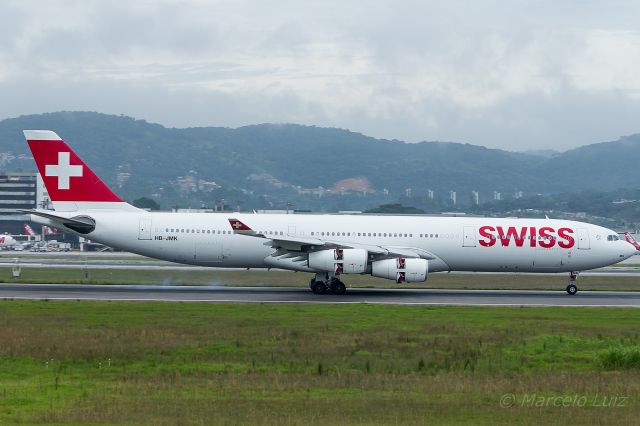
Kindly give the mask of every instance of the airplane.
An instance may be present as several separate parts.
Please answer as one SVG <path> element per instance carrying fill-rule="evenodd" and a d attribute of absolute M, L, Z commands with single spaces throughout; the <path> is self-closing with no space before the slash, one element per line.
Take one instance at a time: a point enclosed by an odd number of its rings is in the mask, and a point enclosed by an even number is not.
<path fill-rule="evenodd" d="M 18 243 L 12 236 L 7 234 L 2 234 L 4 235 L 0 235 L 0 247 L 3 248 L 10 248 L 16 246 Z"/>
<path fill-rule="evenodd" d="M 625 240 L 634 246 L 639 253 L 640 251 L 640 243 L 635 240 L 628 231 L 624 233 Z"/>
<path fill-rule="evenodd" d="M 29 224 L 25 223 L 24 222 L 23 227 L 24 229 L 27 236 L 32 237 L 36 236 L 36 234 Z"/>
<path fill-rule="evenodd" d="M 430 273 L 457 271 L 550 273 L 569 272 L 569 281 L 565 291 L 572 296 L 577 293 L 578 272 L 617 263 L 635 254 L 636 248 L 612 230 L 596 225 L 569 220 L 514 218 L 304 214 L 194 213 L 151 212 L 134 207 L 117 196 L 76 154 L 55 132 L 48 130 L 25 130 L 24 134 L 55 210 L 20 210 L 31 215 L 31 221 L 63 230 L 115 248 L 151 257 L 185 264 L 235 268 L 275 268 L 313 273 L 309 286 L 314 293 L 345 294 L 346 288 L 342 276 L 352 274 L 367 274 L 392 280 L 399 284 L 424 282 Z"/>

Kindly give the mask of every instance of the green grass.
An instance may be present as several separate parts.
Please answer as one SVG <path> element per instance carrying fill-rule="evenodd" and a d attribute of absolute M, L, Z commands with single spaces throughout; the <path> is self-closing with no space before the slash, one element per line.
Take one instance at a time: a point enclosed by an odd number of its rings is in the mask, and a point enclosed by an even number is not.
<path fill-rule="evenodd" d="M 0 301 L 0 424 L 24 423 L 135 424 L 417 424 L 429 423 L 450 424 L 606 424 L 637 423 L 640 415 L 640 366 L 636 362 L 640 340 L 640 311 L 633 309 L 426 307 L 301 305 L 99 302 Z M 629 405 L 616 409 L 593 406 L 564 408 L 521 406 L 505 409 L 498 404 L 505 393 L 518 395 L 584 396 L 629 395 Z"/>
<path fill-rule="evenodd" d="M 16 279 L 12 277 L 10 268 L 0 268 L 0 282 L 37 283 L 134 284 L 260 286 L 306 287 L 312 274 L 281 271 L 251 270 L 219 270 L 143 269 L 91 269 L 86 271 L 80 266 L 76 269 L 42 268 L 23 267 L 21 277 Z M 425 283 L 403 284 L 402 288 L 491 289 L 565 290 L 568 278 L 563 275 L 471 274 L 431 274 Z M 580 290 L 640 291 L 640 282 L 638 277 L 614 276 L 580 276 L 578 282 Z M 362 275 L 344 275 L 344 282 L 351 287 L 399 288 L 393 281 Z"/>
<path fill-rule="evenodd" d="M 640 369 L 640 347 L 631 347 L 617 346 L 598 352 L 598 359 L 603 367 L 607 369 Z"/>

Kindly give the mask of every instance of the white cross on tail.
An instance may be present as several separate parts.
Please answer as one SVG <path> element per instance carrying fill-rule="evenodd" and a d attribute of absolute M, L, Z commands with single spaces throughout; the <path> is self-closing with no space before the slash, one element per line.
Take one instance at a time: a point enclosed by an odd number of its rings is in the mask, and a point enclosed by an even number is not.
<path fill-rule="evenodd" d="M 58 190 L 68 190 L 70 187 L 70 177 L 83 177 L 83 167 L 80 165 L 70 165 L 70 152 L 58 152 L 58 165 L 46 165 L 45 170 L 45 176 L 52 177 L 54 176 L 58 178 Z"/>

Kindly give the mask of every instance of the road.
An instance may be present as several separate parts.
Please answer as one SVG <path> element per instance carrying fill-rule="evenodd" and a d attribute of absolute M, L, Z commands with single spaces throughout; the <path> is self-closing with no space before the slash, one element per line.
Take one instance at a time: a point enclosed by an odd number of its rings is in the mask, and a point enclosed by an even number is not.
<path fill-rule="evenodd" d="M 571 297 L 563 291 L 444 290 L 428 289 L 349 289 L 345 296 L 327 295 L 316 295 L 305 288 L 196 286 L 79 285 L 59 284 L 0 284 L 0 299 L 65 300 L 98 300 L 192 302 L 247 303 L 298 303 L 339 304 L 360 303 L 406 305 L 506 306 L 636 307 L 640 307 L 640 292 L 622 292 L 582 291 Z"/>

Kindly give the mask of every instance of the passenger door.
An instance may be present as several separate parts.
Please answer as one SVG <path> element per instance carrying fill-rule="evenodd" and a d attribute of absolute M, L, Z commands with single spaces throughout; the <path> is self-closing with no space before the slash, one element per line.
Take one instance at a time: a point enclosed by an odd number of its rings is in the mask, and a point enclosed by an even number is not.
<path fill-rule="evenodd" d="M 463 231 L 463 247 L 476 247 L 476 227 L 474 226 L 464 226 Z"/>
<path fill-rule="evenodd" d="M 138 239 L 141 240 L 151 240 L 151 230 L 152 222 L 151 218 L 140 218 L 139 223 L 139 232 Z"/>
<path fill-rule="evenodd" d="M 578 249 L 585 250 L 589 250 L 590 248 L 590 238 L 588 229 L 584 228 L 578 228 L 577 231 L 578 245 Z"/>

